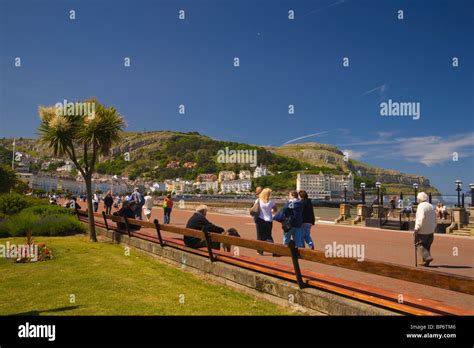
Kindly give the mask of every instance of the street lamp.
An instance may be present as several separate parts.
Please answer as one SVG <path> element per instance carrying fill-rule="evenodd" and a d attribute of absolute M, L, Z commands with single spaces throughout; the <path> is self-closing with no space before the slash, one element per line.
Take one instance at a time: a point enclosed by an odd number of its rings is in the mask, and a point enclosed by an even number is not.
<path fill-rule="evenodd" d="M 414 193 L 415 196 L 414 201 L 415 201 L 414 204 L 416 205 L 417 203 L 418 183 L 413 183 Z"/>
<path fill-rule="evenodd" d="M 344 203 L 347 203 L 347 190 L 348 184 L 346 183 L 343 184 L 344 188 Z"/>
<path fill-rule="evenodd" d="M 471 207 L 474 207 L 474 183 L 470 183 L 472 184 L 469 184 L 471 196 Z"/>
<path fill-rule="evenodd" d="M 460 194 L 462 190 L 461 185 L 462 187 L 462 181 L 460 180 L 456 180 L 455 182 L 456 186 L 456 189 L 458 197 L 458 202 L 457 207 L 461 207 L 461 205 Z"/>
<path fill-rule="evenodd" d="M 362 204 L 364 205 L 366 204 L 365 199 L 365 190 L 366 184 L 364 183 L 360 183 L 361 192 Z"/>
<path fill-rule="evenodd" d="M 376 182 L 376 185 L 375 183 L 377 190 L 377 204 L 380 204 L 380 194 L 381 184 L 380 182 Z"/>

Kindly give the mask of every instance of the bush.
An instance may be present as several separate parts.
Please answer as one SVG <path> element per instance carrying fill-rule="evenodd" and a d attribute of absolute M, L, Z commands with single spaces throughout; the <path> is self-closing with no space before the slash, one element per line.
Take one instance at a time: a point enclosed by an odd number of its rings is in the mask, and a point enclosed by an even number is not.
<path fill-rule="evenodd" d="M 16 193 L 9 194 L 0 194 L 0 219 L 1 219 L 7 216 L 16 214 L 26 208 L 37 205 L 42 205 L 47 204 L 46 200 L 30 196 L 21 195 Z"/>
<path fill-rule="evenodd" d="M 0 193 L 6 193 L 10 191 L 15 185 L 18 181 L 18 180 L 14 171 L 14 170 L 7 165 L 0 165 Z"/>
<path fill-rule="evenodd" d="M 0 225 L 0 237 L 17 236 L 26 236 L 28 230 L 31 230 L 33 236 L 63 236 L 85 232 L 85 226 L 79 222 L 75 216 L 73 211 L 68 209 L 57 206 L 45 205 L 28 207 L 16 215 L 6 218 Z"/>
<path fill-rule="evenodd" d="M 44 205 L 39 205 L 30 207 L 23 210 L 22 213 L 38 215 L 70 215 L 75 216 L 75 212 L 74 210 L 58 206 L 59 205 L 48 205 L 42 204 Z"/>

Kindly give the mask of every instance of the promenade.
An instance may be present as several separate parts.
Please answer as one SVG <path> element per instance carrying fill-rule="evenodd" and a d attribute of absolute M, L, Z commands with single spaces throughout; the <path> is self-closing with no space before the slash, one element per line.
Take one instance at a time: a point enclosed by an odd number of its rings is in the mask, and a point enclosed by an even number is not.
<path fill-rule="evenodd" d="M 366 259 L 377 260 L 402 265 L 414 266 L 413 232 L 384 230 L 372 228 L 344 226 L 322 223 L 317 223 L 312 229 L 312 236 L 317 250 L 324 251 L 325 245 L 334 243 L 341 244 L 355 244 L 364 245 Z M 337 267 L 301 260 L 300 264 L 303 272 L 307 270 L 369 285 L 373 285 L 402 294 L 436 300 L 448 304 L 468 309 L 474 310 L 474 296 L 442 289 Z M 474 277 L 474 240 L 469 237 L 436 234 L 432 249 L 433 260 L 430 269 L 436 271 Z M 232 227 L 236 228 L 242 237 L 256 239 L 255 225 L 251 217 L 231 215 L 209 212 L 207 218 L 213 223 L 226 229 Z M 290 266 L 292 265 L 291 259 L 286 257 L 274 257 L 268 254 L 262 256 L 251 250 L 240 248 L 238 253 L 245 256 Z M 175 207 L 171 216 L 171 225 L 185 227 L 187 221 L 194 211 L 181 209 Z M 273 228 L 273 237 L 276 243 L 282 243 L 282 230 L 280 224 L 275 222 Z M 163 221 L 163 212 L 161 207 L 153 207 L 152 220 L 156 218 L 161 222 Z M 157 232 L 153 230 L 142 229 L 141 232 L 155 236 Z M 166 237 L 179 238 L 174 234 L 164 233 Z M 103 207 L 102 202 L 98 212 L 102 212 Z M 457 256 L 452 255 L 457 247 Z"/>

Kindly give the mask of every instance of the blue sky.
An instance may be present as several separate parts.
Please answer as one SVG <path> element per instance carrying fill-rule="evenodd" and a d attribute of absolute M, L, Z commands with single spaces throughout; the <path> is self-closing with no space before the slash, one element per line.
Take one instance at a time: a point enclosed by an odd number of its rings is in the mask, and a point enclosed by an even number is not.
<path fill-rule="evenodd" d="M 281 145 L 287 142 L 312 141 L 336 145 L 360 161 L 385 168 L 427 176 L 444 193 L 454 193 L 454 180 L 461 179 L 466 185 L 474 179 L 474 2 L 467 0 L 413 0 L 401 1 L 359 0 L 267 1 L 194 0 L 190 1 L 100 0 L 62 1 L 0 0 L 0 137 L 33 137 L 38 126 L 37 106 L 95 96 L 103 103 L 115 106 L 125 116 L 131 131 L 156 130 L 198 131 L 214 138 L 264 145 Z M 380 103 L 388 100 L 420 103 L 420 120 L 409 117 L 381 117 Z M 14 57 L 21 57 L 22 67 L 14 67 Z M 178 20 L 179 9 L 185 10 L 186 20 Z M 124 57 L 131 57 L 131 67 L 124 67 Z M 452 57 L 459 57 L 459 67 L 452 67 Z M 178 114 L 179 104 L 185 104 L 186 114 Z M 233 67 L 234 56 L 240 58 L 240 68 Z M 295 20 L 288 20 L 289 9 L 295 10 Z M 76 11 L 76 20 L 69 20 L 69 10 Z M 295 115 L 288 114 L 289 104 L 295 105 Z M 398 20 L 398 10 L 404 10 L 404 20 Z M 349 57 L 349 67 L 343 67 L 343 57 Z M 458 162 L 451 159 L 453 151 L 459 154 Z"/>

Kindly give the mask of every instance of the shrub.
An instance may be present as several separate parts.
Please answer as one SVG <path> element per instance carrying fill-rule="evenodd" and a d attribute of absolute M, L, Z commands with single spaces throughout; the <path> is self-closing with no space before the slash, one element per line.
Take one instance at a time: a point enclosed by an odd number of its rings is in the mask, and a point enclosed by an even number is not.
<path fill-rule="evenodd" d="M 6 216 L 15 214 L 26 208 L 37 205 L 43 205 L 48 202 L 45 200 L 30 196 L 21 195 L 16 193 L 9 194 L 0 194 L 0 219 L 6 217 Z"/>
<path fill-rule="evenodd" d="M 32 235 L 37 236 L 61 236 L 81 233 L 85 233 L 85 226 L 81 223 L 76 218 L 72 216 L 62 215 L 49 215 L 41 218 L 32 228 Z"/>
<path fill-rule="evenodd" d="M 23 210 L 22 213 L 29 213 L 37 215 L 75 215 L 75 214 L 74 210 L 62 207 L 55 205 L 48 205 L 42 204 L 44 205 L 39 205 L 30 207 Z"/>
<path fill-rule="evenodd" d="M 57 206 L 45 205 L 28 207 L 16 215 L 7 217 L 0 225 L 0 237 L 15 236 L 26 236 L 29 229 L 34 236 L 61 236 L 81 233 L 85 233 L 85 226 L 78 221 L 71 210 Z"/>

